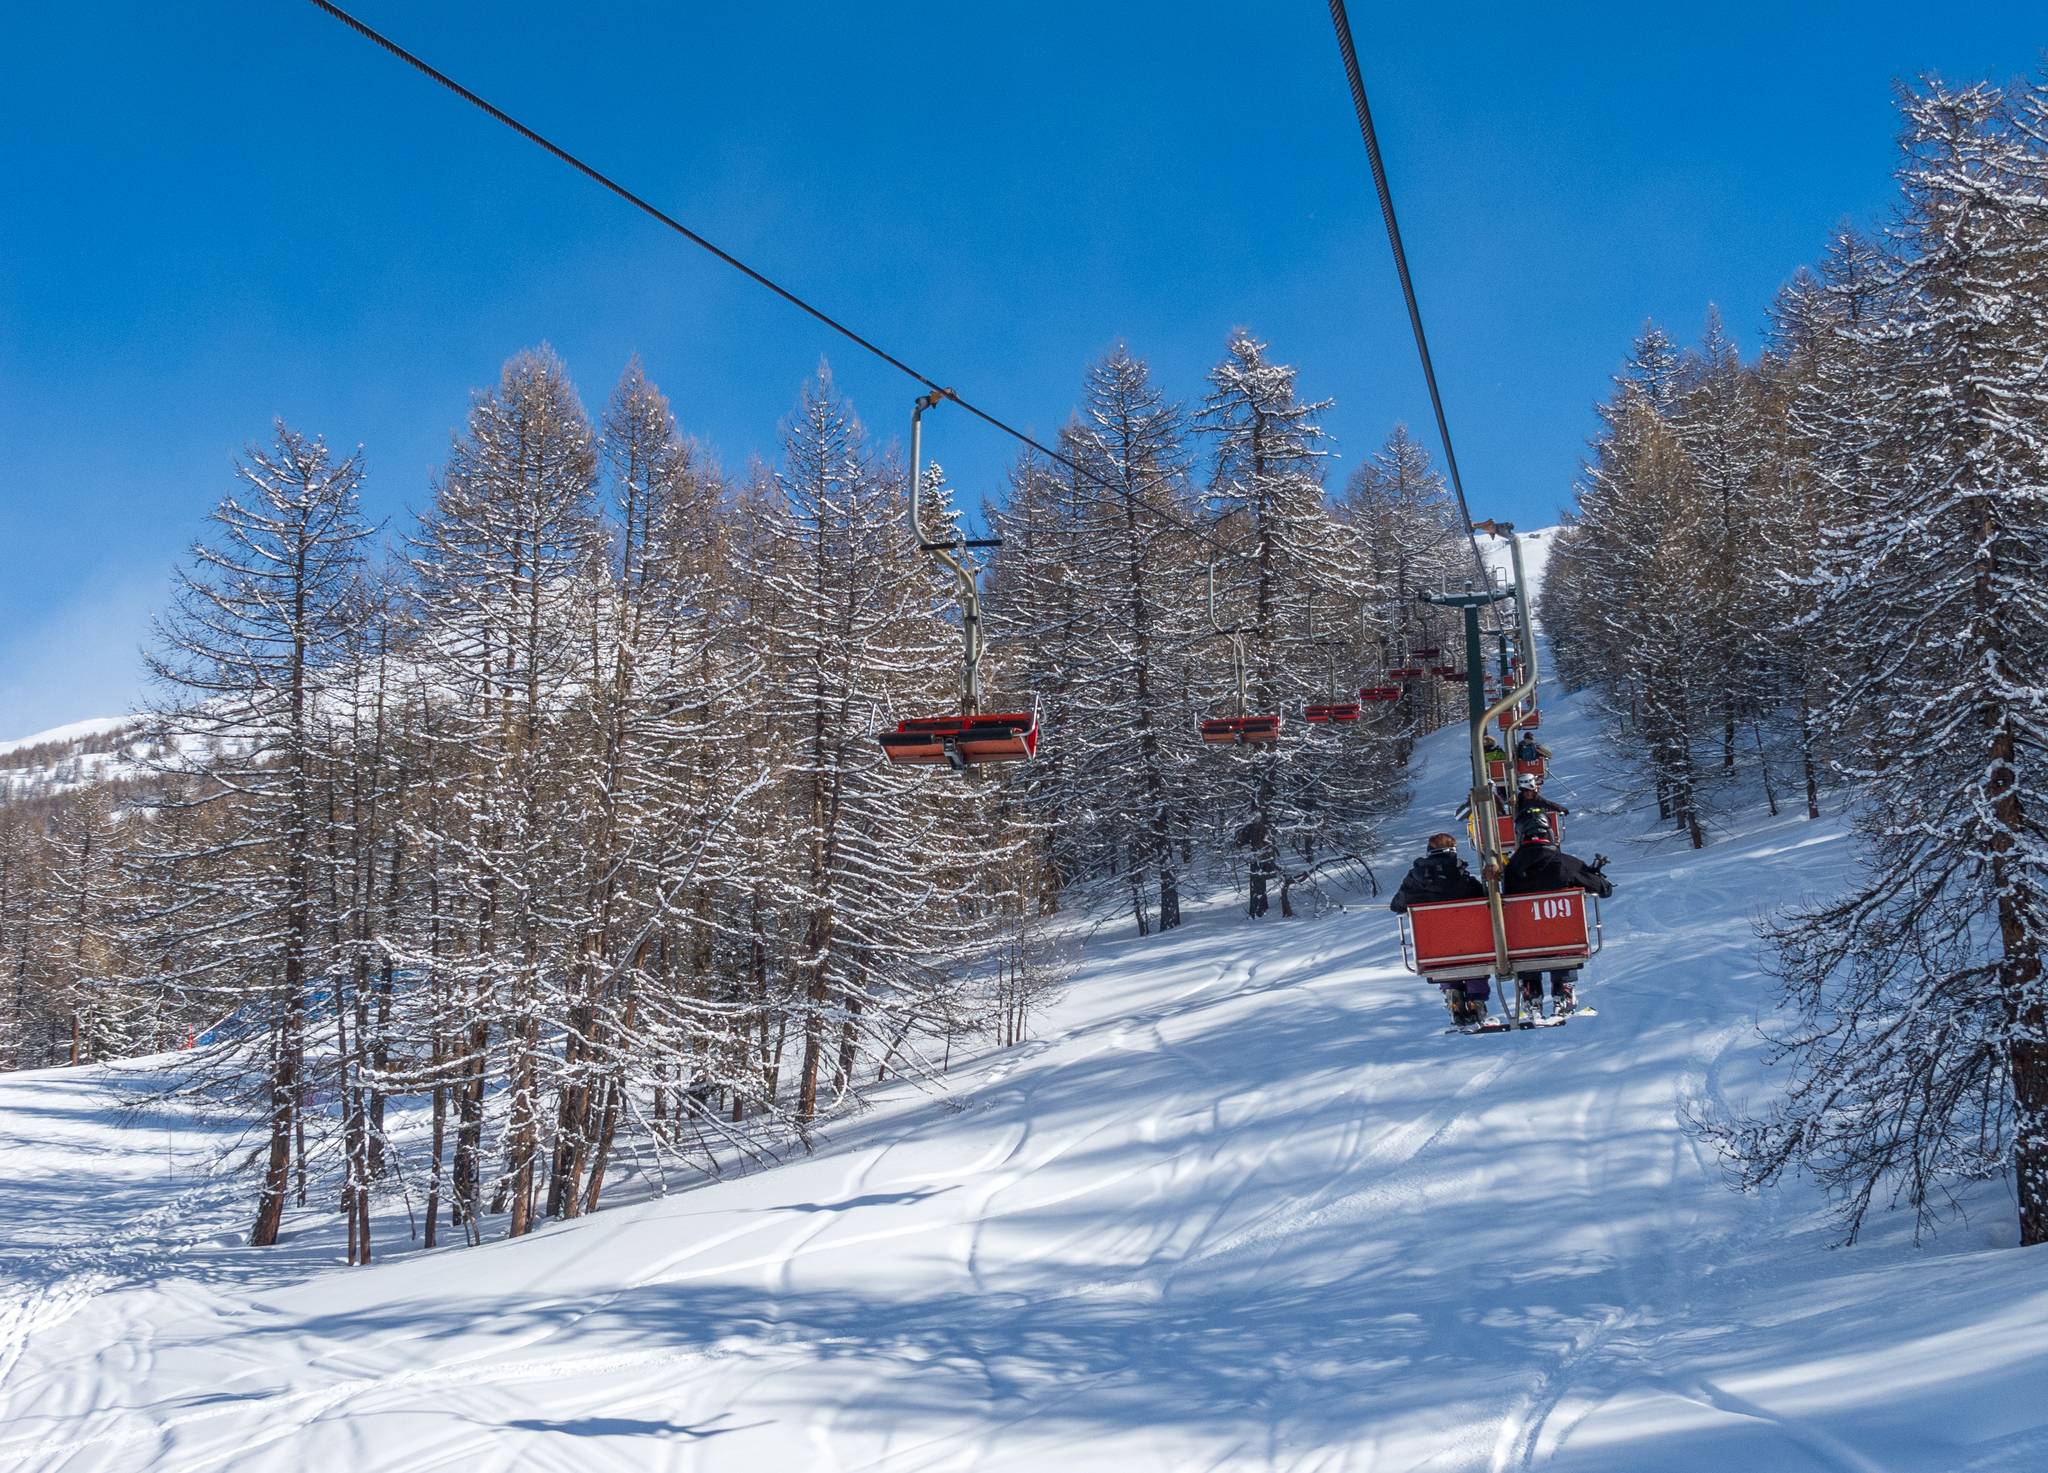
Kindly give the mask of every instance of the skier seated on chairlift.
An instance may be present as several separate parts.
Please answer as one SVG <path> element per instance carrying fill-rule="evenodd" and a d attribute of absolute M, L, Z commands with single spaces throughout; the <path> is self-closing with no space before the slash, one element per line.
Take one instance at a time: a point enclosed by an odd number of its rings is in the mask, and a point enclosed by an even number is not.
<path fill-rule="evenodd" d="M 1403 914 L 1411 904 L 1484 898 L 1487 889 L 1458 856 L 1456 837 L 1445 831 L 1430 836 L 1426 853 L 1416 860 L 1390 902 L 1390 910 Z M 1484 1022 L 1490 990 L 1487 978 L 1442 983 L 1443 994 L 1454 1021 L 1460 1024 Z"/>
<path fill-rule="evenodd" d="M 1484 760 L 1488 763 L 1505 763 L 1507 759 L 1506 751 L 1489 731 L 1483 738 L 1483 750 Z"/>
<path fill-rule="evenodd" d="M 1515 804 L 1516 830 L 1518 835 L 1524 834 L 1533 825 L 1545 828 L 1548 837 L 1547 824 L 1543 817 L 1544 813 L 1555 813 L 1561 816 L 1568 815 L 1570 809 L 1541 796 L 1539 780 L 1532 774 L 1520 774 L 1517 780 L 1517 796 Z"/>
<path fill-rule="evenodd" d="M 1518 741 L 1515 750 L 1516 760 L 1523 763 L 1530 763 L 1548 759 L 1552 754 L 1551 749 L 1536 740 L 1531 734 L 1524 732 Z"/>
<path fill-rule="evenodd" d="M 1608 858 L 1598 854 L 1590 866 L 1553 845 L 1547 821 L 1538 810 L 1520 827 L 1518 846 L 1502 872 L 1500 886 L 1503 897 L 1578 888 L 1603 898 L 1612 896 L 1614 888 L 1603 872 Z M 1553 1016 L 1565 1016 L 1576 1008 L 1574 984 L 1579 967 L 1550 970 L 1550 990 Z M 1518 973 L 1517 979 L 1524 1012 L 1538 1016 L 1542 1014 L 1543 970 Z"/>

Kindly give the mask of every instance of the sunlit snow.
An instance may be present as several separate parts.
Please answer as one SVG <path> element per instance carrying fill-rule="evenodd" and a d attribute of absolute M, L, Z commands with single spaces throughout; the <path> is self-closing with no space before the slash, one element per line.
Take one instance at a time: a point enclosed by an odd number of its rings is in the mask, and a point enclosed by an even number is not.
<path fill-rule="evenodd" d="M 1548 689 L 1545 729 L 1574 852 L 1614 855 L 1605 947 L 1581 987 L 1600 1016 L 1532 1034 L 1449 1036 L 1435 992 L 1404 974 L 1383 895 L 1317 920 L 1248 922 L 1225 895 L 1164 938 L 1096 937 L 1070 991 L 1024 1046 L 954 1063 L 941 1094 L 892 1084 L 805 1160 L 548 1227 L 526 1241 L 417 1252 L 401 1200 L 379 1203 L 377 1265 L 343 1268 L 339 1224 L 328 1210 L 299 1212 L 278 1250 L 244 1249 L 249 1183 L 191 1175 L 218 1139 L 175 1114 L 117 1115 L 111 1070 L 0 1076 L 0 1468 L 99 1469 L 1161 1469 L 1980 1470 L 2048 1467 L 2048 1249 L 2013 1249 L 2010 1198 L 1987 1186 L 1970 1221 L 1921 1248 L 1890 1218 L 1848 1250 L 1805 1189 L 1734 1195 L 1679 1113 L 1763 1100 L 1774 1085 L 1750 1021 L 1768 999 L 1748 920 L 1775 902 L 1835 883 L 1851 856 L 1843 826 L 1751 812 L 1701 853 L 1660 837 L 1617 797 L 1588 709 Z M 1463 787 L 1457 731 L 1421 745 L 1414 808 L 1395 822 L 1376 871 L 1388 888 Z"/>

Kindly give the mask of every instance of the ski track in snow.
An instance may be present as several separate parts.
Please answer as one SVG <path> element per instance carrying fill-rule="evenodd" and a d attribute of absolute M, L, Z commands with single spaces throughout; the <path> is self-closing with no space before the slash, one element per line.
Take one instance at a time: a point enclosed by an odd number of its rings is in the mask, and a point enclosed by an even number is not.
<path fill-rule="evenodd" d="M 247 1182 L 200 1174 L 213 1135 L 161 1115 L 118 1127 L 100 1071 L 0 1076 L 0 1175 L 9 1194 L 0 1255 L 0 1471 L 298 1469 L 1031 1470 L 1709 1470 L 2032 1470 L 2048 1455 L 2048 1256 L 2003 1246 L 2010 1203 L 1987 1189 L 1977 1225 L 1918 1249 L 1894 1226 L 1843 1252 L 1801 1188 L 1750 1198 L 1726 1191 L 1711 1153 L 1678 1126 L 1680 1107 L 1724 1110 L 1769 1088 L 1749 1021 L 1765 1001 L 1748 915 L 1839 873 L 1848 853 L 1840 825 L 1751 815 L 1702 854 L 1645 838 L 1641 815 L 1591 813 L 1605 763 L 1590 716 L 1551 689 L 1545 719 L 1574 852 L 1616 855 L 1605 952 L 1582 982 L 1601 1015 L 1530 1035 L 1446 1036 L 1436 993 L 1404 975 L 1383 898 L 1319 920 L 1249 923 L 1220 901 L 1165 938 L 1097 938 L 1083 972 L 1032 1043 L 956 1066 L 944 1101 L 892 1084 L 807 1159 L 473 1249 L 408 1252 L 401 1205 L 380 1205 L 378 1266 L 347 1270 L 327 1216 L 300 1213 L 279 1250 L 246 1250 Z M 1390 884 L 1463 788 L 1457 732 L 1422 744 L 1414 803 L 1375 865 Z"/>

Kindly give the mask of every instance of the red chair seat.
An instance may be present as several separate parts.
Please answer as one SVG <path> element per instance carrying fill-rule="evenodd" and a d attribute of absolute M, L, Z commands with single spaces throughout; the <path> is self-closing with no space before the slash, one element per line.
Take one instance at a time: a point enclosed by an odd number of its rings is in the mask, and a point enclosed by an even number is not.
<path fill-rule="evenodd" d="M 1200 736 L 1204 743 L 1214 745 L 1259 745 L 1275 743 L 1278 739 L 1282 722 L 1279 715 L 1247 715 L 1203 719 L 1200 724 Z"/>
<path fill-rule="evenodd" d="M 1040 729 L 1034 712 L 911 718 L 900 722 L 895 732 L 881 734 L 879 740 L 886 758 L 893 763 L 907 765 L 975 765 L 1026 760 L 1035 755 Z"/>

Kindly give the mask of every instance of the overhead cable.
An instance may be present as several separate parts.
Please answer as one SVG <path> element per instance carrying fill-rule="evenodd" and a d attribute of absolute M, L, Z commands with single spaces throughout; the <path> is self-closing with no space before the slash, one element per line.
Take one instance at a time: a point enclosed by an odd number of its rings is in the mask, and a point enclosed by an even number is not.
<path fill-rule="evenodd" d="M 1344 0 L 1328 0 L 1328 7 L 1337 38 L 1361 134 L 1366 149 L 1384 223 L 1445 456 L 1446 466 L 1482 582 L 1489 578 L 1486 564 L 1480 550 L 1460 474 L 1388 181 L 1356 53 Z"/>
<path fill-rule="evenodd" d="M 310 0 L 311 4 L 549 154 L 878 359 L 1002 433 L 1084 479 L 1129 500 L 1135 492 L 1164 481 L 1145 482 L 1134 490 L 1120 487 L 940 383 L 781 283 L 729 252 L 602 171 L 533 129 L 360 19 L 327 0 Z M 1152 504 L 1148 511 L 1226 551 L 1231 550 L 1204 527 Z"/>

